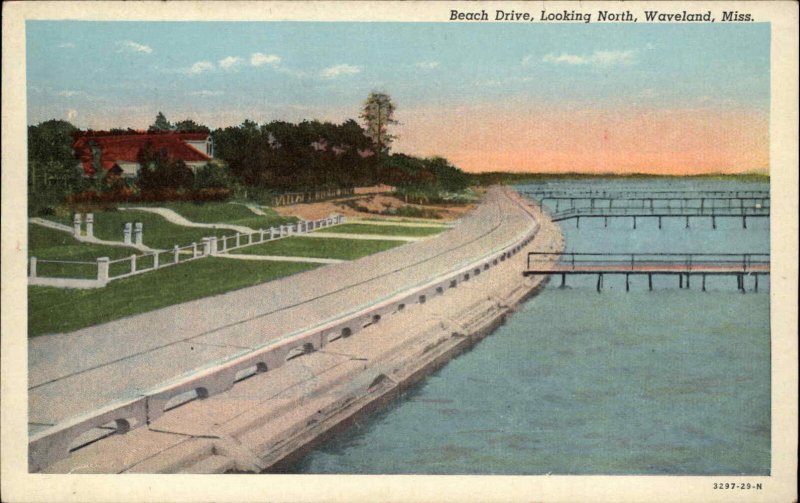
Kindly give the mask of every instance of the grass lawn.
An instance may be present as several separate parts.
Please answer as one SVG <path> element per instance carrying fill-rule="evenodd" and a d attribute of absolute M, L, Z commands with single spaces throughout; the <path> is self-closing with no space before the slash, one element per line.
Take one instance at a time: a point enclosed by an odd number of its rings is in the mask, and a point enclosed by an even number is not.
<path fill-rule="evenodd" d="M 412 227 L 385 225 L 379 225 L 350 223 L 339 225 L 329 228 L 322 229 L 321 232 L 332 233 L 367 234 L 381 235 L 400 236 L 421 237 L 435 235 L 447 230 L 447 228 L 441 227 Z"/>
<path fill-rule="evenodd" d="M 28 224 L 28 257 L 34 256 L 41 260 L 87 261 L 95 262 L 98 257 L 108 257 L 113 260 L 140 253 L 135 249 L 126 247 L 117 247 L 78 242 L 71 234 L 36 225 Z M 37 274 L 42 276 L 55 277 L 95 278 L 97 274 L 96 264 L 56 264 L 39 262 L 37 266 Z"/>
<path fill-rule="evenodd" d="M 400 241 L 358 240 L 331 238 L 290 237 L 243 248 L 231 253 L 239 254 L 291 256 L 351 260 L 390 249 L 406 243 Z"/>
<path fill-rule="evenodd" d="M 104 240 L 123 241 L 123 230 L 126 222 L 139 222 L 143 223 L 143 243 L 148 246 L 161 249 L 171 249 L 173 245 L 186 246 L 194 242 L 201 243 L 203 237 L 233 235 L 236 231 L 220 229 L 183 227 L 169 222 L 159 215 L 141 211 L 95 211 L 94 216 L 94 236 Z"/>
<path fill-rule="evenodd" d="M 320 264 L 256 261 L 230 260 L 215 258 L 205 258 L 200 260 L 177 265 L 125 279 L 111 282 L 105 288 L 81 290 L 36 286 L 28 286 L 28 297 L 29 337 L 50 333 L 70 331 L 179 303 L 254 285 L 318 267 Z"/>
<path fill-rule="evenodd" d="M 234 230 L 185 227 L 171 223 L 159 215 L 142 211 L 129 210 L 121 211 L 113 210 L 109 211 L 97 210 L 94 214 L 94 235 L 100 239 L 118 241 L 123 241 L 123 231 L 125 223 L 143 222 L 143 241 L 146 246 L 162 249 L 170 249 L 175 245 L 186 246 L 194 242 L 201 243 L 203 237 L 217 236 L 216 237 L 235 235 Z M 294 217 L 282 217 L 272 210 L 264 209 L 266 216 L 256 215 L 243 205 L 215 202 L 197 204 L 189 202 L 170 202 L 139 206 L 162 207 L 170 208 L 191 221 L 201 223 L 225 223 L 249 227 L 256 230 L 260 228 L 266 229 L 273 226 L 296 221 Z M 72 215 L 60 214 L 45 218 L 67 225 L 72 225 Z"/>
<path fill-rule="evenodd" d="M 147 206 L 156 207 L 165 207 L 171 209 L 185 218 L 193 222 L 204 223 L 222 223 L 245 226 L 256 230 L 260 228 L 266 229 L 273 226 L 296 222 L 296 217 L 284 217 L 269 208 L 261 208 L 267 214 L 263 216 L 254 214 L 251 210 L 241 204 L 235 204 L 224 202 L 210 202 L 198 203 L 177 201 L 177 202 L 155 203 Z"/>

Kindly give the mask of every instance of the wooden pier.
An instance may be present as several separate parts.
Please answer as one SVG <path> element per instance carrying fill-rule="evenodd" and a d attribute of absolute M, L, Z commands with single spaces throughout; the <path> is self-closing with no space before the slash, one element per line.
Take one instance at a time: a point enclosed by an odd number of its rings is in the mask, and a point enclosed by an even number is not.
<path fill-rule="evenodd" d="M 580 227 L 580 218 L 603 218 L 607 228 L 609 218 L 631 218 L 632 228 L 636 230 L 638 220 L 642 218 L 658 218 L 658 228 L 662 229 L 662 219 L 678 217 L 685 219 L 685 227 L 689 229 L 691 218 L 709 218 L 712 224 L 712 228 L 716 229 L 717 218 L 728 217 L 741 218 L 743 228 L 747 229 L 747 219 L 755 217 L 770 217 L 770 206 L 762 207 L 733 206 L 729 207 L 663 207 L 638 206 L 634 207 L 574 207 L 561 211 L 552 214 L 552 221 L 561 221 L 571 219 L 576 219 L 576 226 Z"/>
<path fill-rule="evenodd" d="M 754 277 L 753 291 L 757 292 L 759 287 L 759 275 L 770 275 L 770 261 L 769 254 L 759 253 L 719 253 L 713 254 L 691 253 L 560 253 L 560 260 L 554 264 L 552 259 L 559 254 L 536 252 L 530 252 L 528 256 L 527 268 L 522 274 L 527 275 L 561 275 L 561 287 L 566 285 L 566 275 L 597 275 L 597 292 L 602 291 L 604 275 L 616 274 L 625 276 L 626 291 L 630 290 L 630 275 L 648 275 L 648 288 L 653 291 L 653 275 L 677 276 L 679 288 L 690 288 L 692 276 L 700 277 L 702 291 L 706 291 L 706 277 L 712 275 L 736 276 L 737 287 L 741 292 L 745 293 L 745 277 Z"/>

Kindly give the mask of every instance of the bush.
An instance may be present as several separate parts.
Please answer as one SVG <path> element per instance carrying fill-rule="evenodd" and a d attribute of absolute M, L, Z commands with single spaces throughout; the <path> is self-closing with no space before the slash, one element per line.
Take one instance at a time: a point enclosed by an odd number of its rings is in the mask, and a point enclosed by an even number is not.
<path fill-rule="evenodd" d="M 95 191 L 86 191 L 71 195 L 67 199 L 67 203 L 72 206 L 81 205 L 105 205 L 122 202 L 127 203 L 154 202 L 181 201 L 201 202 L 212 201 L 225 201 L 230 197 L 231 191 L 225 188 L 213 188 L 194 190 L 181 190 L 173 188 L 159 188 L 137 192 L 127 187 L 118 190 L 99 193 Z"/>
<path fill-rule="evenodd" d="M 199 189 L 222 188 L 229 189 L 232 187 L 233 181 L 228 168 L 226 165 L 217 163 L 209 163 L 197 169 L 194 176 L 194 189 Z"/>

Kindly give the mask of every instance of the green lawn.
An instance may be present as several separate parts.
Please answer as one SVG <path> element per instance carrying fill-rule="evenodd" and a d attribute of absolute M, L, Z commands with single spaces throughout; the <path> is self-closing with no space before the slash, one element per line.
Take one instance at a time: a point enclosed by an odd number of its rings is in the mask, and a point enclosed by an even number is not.
<path fill-rule="evenodd" d="M 329 228 L 322 229 L 320 232 L 380 235 L 422 237 L 429 236 L 441 233 L 448 229 L 441 227 L 412 227 L 385 225 L 379 225 L 351 223 L 339 225 Z"/>
<path fill-rule="evenodd" d="M 251 210 L 241 204 L 235 204 L 223 202 L 206 202 L 202 203 L 184 202 L 168 202 L 164 203 L 156 203 L 147 206 L 158 207 L 165 207 L 171 209 L 185 218 L 193 222 L 204 223 L 222 223 L 245 226 L 256 230 L 260 228 L 266 229 L 273 226 L 295 222 L 297 218 L 289 217 L 283 217 L 273 210 L 268 208 L 261 208 L 267 214 L 263 216 L 254 214 Z"/>
<path fill-rule="evenodd" d="M 398 241 L 366 240 L 358 240 L 331 238 L 289 237 L 243 248 L 231 253 L 241 254 L 290 256 L 352 260 L 375 253 L 381 252 L 395 247 L 405 243 Z"/>
<path fill-rule="evenodd" d="M 217 237 L 235 235 L 234 230 L 185 227 L 171 223 L 159 215 L 143 211 L 129 210 L 122 211 L 116 210 L 105 211 L 97 209 L 94 213 L 94 235 L 100 239 L 118 241 L 123 241 L 123 231 L 125 223 L 143 222 L 143 241 L 146 246 L 162 249 L 170 249 L 175 245 L 186 246 L 194 242 L 201 243 L 203 237 L 215 236 Z M 267 228 L 289 222 L 295 222 L 295 218 L 283 217 L 271 210 L 265 208 L 266 216 L 256 215 L 243 205 L 215 202 L 197 204 L 189 202 L 170 202 L 139 206 L 166 207 L 172 209 L 191 221 L 201 223 L 225 223 L 249 227 L 254 229 Z M 64 213 L 46 218 L 67 225 L 72 225 L 72 216 Z"/>
<path fill-rule="evenodd" d="M 70 331 L 171 305 L 254 285 L 318 267 L 320 264 L 234 260 L 215 258 L 205 258 L 112 282 L 103 288 L 82 290 L 35 286 L 28 287 L 28 297 L 29 337 L 50 333 Z"/>
<path fill-rule="evenodd" d="M 97 277 L 97 269 L 95 264 L 59 264 L 40 262 L 44 260 L 59 260 L 68 261 L 95 262 L 98 257 L 108 257 L 112 260 L 131 256 L 140 252 L 133 248 L 108 246 L 79 242 L 70 234 L 36 225 L 28 224 L 28 257 L 35 256 L 40 261 L 37 266 L 37 274 L 41 276 L 56 277 L 93 278 Z"/>
<path fill-rule="evenodd" d="M 100 239 L 118 241 L 123 241 L 123 230 L 126 222 L 139 222 L 143 223 L 143 244 L 155 248 L 170 249 L 176 244 L 180 246 L 186 246 L 194 242 L 201 243 L 203 237 L 213 236 L 220 237 L 224 235 L 233 235 L 236 231 L 220 229 L 183 227 L 169 222 L 161 216 L 147 212 L 135 210 L 131 211 L 100 211 L 94 213 L 94 235 Z"/>

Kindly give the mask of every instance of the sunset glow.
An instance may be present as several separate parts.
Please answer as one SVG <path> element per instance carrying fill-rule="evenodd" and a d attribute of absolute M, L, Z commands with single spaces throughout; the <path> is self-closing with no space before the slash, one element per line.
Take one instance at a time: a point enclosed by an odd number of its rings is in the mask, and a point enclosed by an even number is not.
<path fill-rule="evenodd" d="M 671 174 L 769 172 L 770 31 L 768 23 L 730 24 L 550 24 L 546 25 L 433 23 L 292 23 L 56 22 L 32 21 L 27 24 L 28 124 L 55 118 L 68 120 L 80 128 L 146 128 L 160 110 L 171 120 L 191 118 L 212 128 L 237 125 L 247 119 L 259 122 L 317 120 L 338 122 L 357 117 L 364 99 L 374 89 L 389 94 L 397 106 L 394 152 L 445 157 L 466 171 L 508 171 Z"/>

